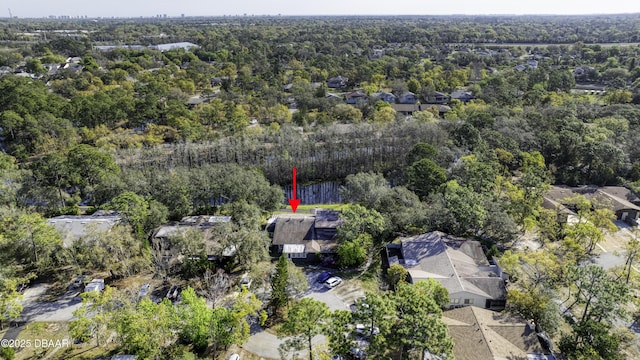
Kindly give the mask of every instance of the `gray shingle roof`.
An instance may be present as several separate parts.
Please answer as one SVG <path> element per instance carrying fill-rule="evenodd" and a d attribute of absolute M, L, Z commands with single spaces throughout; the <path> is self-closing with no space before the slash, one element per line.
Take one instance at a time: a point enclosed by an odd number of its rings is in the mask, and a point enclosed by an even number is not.
<path fill-rule="evenodd" d="M 464 291 L 494 299 L 506 299 L 506 291 L 504 280 L 500 278 L 495 267 L 490 266 L 482 250 L 481 245 L 478 241 L 456 238 L 436 231 L 409 238 L 401 239 L 401 250 L 404 261 L 404 266 L 408 271 L 414 281 L 421 279 L 432 278 L 438 281 L 452 294 Z"/>

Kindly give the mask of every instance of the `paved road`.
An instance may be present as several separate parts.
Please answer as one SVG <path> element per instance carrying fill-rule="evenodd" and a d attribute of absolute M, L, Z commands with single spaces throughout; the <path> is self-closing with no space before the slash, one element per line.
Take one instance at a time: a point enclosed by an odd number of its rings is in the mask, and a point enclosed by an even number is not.
<path fill-rule="evenodd" d="M 23 322 L 64 322 L 71 321 L 73 317 L 73 312 L 81 306 L 81 299 L 78 291 L 71 291 L 66 293 L 54 302 L 43 302 L 39 301 L 40 296 L 45 293 L 49 286 L 46 284 L 37 284 L 32 287 L 26 289 L 22 299 L 23 310 L 18 321 Z"/>
<path fill-rule="evenodd" d="M 327 304 L 330 310 L 349 310 L 349 305 L 353 303 L 357 298 L 364 296 L 364 292 L 358 287 L 347 280 L 337 287 L 332 289 L 326 289 L 322 284 L 315 282 L 322 270 L 311 270 L 306 272 L 307 277 L 310 287 L 301 297 L 306 297 L 315 299 L 323 302 Z M 281 358 L 277 347 L 284 341 L 276 336 L 265 331 L 257 325 L 252 328 L 252 334 L 246 342 L 242 346 L 243 349 L 263 358 L 276 359 Z M 319 335 L 312 339 L 313 344 L 317 343 L 328 342 L 324 336 Z M 299 357 L 308 357 L 308 351 L 304 350 L 299 353 Z"/>

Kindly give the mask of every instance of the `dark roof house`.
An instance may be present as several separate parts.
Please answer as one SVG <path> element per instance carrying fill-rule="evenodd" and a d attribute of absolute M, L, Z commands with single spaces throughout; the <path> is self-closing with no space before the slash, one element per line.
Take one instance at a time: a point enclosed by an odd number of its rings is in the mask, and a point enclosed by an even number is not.
<path fill-rule="evenodd" d="M 346 87 L 348 79 L 344 77 L 340 76 L 336 76 L 338 77 L 330 78 L 327 82 L 327 87 L 336 89 Z"/>
<path fill-rule="evenodd" d="M 457 90 L 453 92 L 450 94 L 451 99 L 455 99 L 463 102 L 466 103 L 476 98 L 471 92 L 462 90 Z"/>
<path fill-rule="evenodd" d="M 456 360 L 526 360 L 530 359 L 551 360 L 555 359 L 541 345 L 534 327 L 518 316 L 503 312 L 501 313 L 472 306 L 447 311 L 443 313 L 443 321 L 448 327 L 450 336 L 455 340 L 453 352 Z"/>
<path fill-rule="evenodd" d="M 205 251 L 211 260 L 215 259 L 217 254 L 223 257 L 231 257 L 236 253 L 236 248 L 230 248 L 222 249 L 221 245 L 212 237 L 212 232 L 215 227 L 221 224 L 231 222 L 231 216 L 219 216 L 202 215 L 198 216 L 188 216 L 183 218 L 179 221 L 166 224 L 158 227 L 152 237 L 151 241 L 154 251 L 167 261 L 169 261 L 179 256 L 171 246 L 171 238 L 187 234 L 191 229 L 202 233 L 206 247 Z"/>
<path fill-rule="evenodd" d="M 584 195 L 588 200 L 596 201 L 609 207 L 614 211 L 618 220 L 624 221 L 632 225 L 637 225 L 640 215 L 640 198 L 628 188 L 617 186 L 607 186 L 603 187 L 591 186 L 581 186 L 577 187 L 561 186 L 553 186 L 543 197 L 543 207 L 557 210 L 559 214 L 559 222 L 573 222 L 577 220 L 576 212 L 566 200 L 579 194 Z"/>
<path fill-rule="evenodd" d="M 315 214 L 296 214 L 278 215 L 270 219 L 267 229 L 272 235 L 272 245 L 277 253 L 284 253 L 290 258 L 312 258 L 320 254 L 331 254 L 336 252 L 337 248 L 336 235 L 337 237 L 337 228 L 342 222 L 337 211 L 320 209 L 315 211 Z"/>
<path fill-rule="evenodd" d="M 398 102 L 401 104 L 415 104 L 418 102 L 418 98 L 415 93 L 409 92 L 407 91 L 400 95 L 399 99 L 398 97 Z"/>
<path fill-rule="evenodd" d="M 382 101 L 390 103 L 395 103 L 396 101 L 396 97 L 394 94 L 386 92 L 377 92 L 370 95 L 377 101 Z"/>
<path fill-rule="evenodd" d="M 345 96 L 347 105 L 348 104 L 355 105 L 355 104 L 360 103 L 364 103 L 368 102 L 368 97 L 366 93 L 364 91 L 360 90 L 355 90 L 355 91 L 348 93 Z"/>

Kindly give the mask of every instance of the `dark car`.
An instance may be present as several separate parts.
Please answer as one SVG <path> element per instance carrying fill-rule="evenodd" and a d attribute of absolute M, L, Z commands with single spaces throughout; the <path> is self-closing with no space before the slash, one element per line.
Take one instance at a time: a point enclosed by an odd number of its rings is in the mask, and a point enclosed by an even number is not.
<path fill-rule="evenodd" d="M 331 272 L 323 272 L 318 276 L 317 281 L 319 283 L 323 283 L 330 278 L 334 276 L 333 275 Z"/>
<path fill-rule="evenodd" d="M 180 287 L 176 285 L 173 285 L 169 290 L 166 295 L 166 299 L 167 298 L 172 301 L 174 301 L 178 300 L 179 293 L 180 291 Z"/>

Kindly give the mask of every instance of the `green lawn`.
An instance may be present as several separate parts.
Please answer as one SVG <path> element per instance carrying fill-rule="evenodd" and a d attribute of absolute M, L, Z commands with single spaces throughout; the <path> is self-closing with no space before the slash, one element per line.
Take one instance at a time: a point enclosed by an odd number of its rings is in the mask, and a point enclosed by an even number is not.
<path fill-rule="evenodd" d="M 300 204 L 297 209 L 297 213 L 309 214 L 313 212 L 313 210 L 317 208 L 337 210 L 340 211 L 347 207 L 350 204 Z M 286 214 L 291 213 L 291 206 L 286 207 L 281 209 L 274 212 L 274 214 Z"/>

